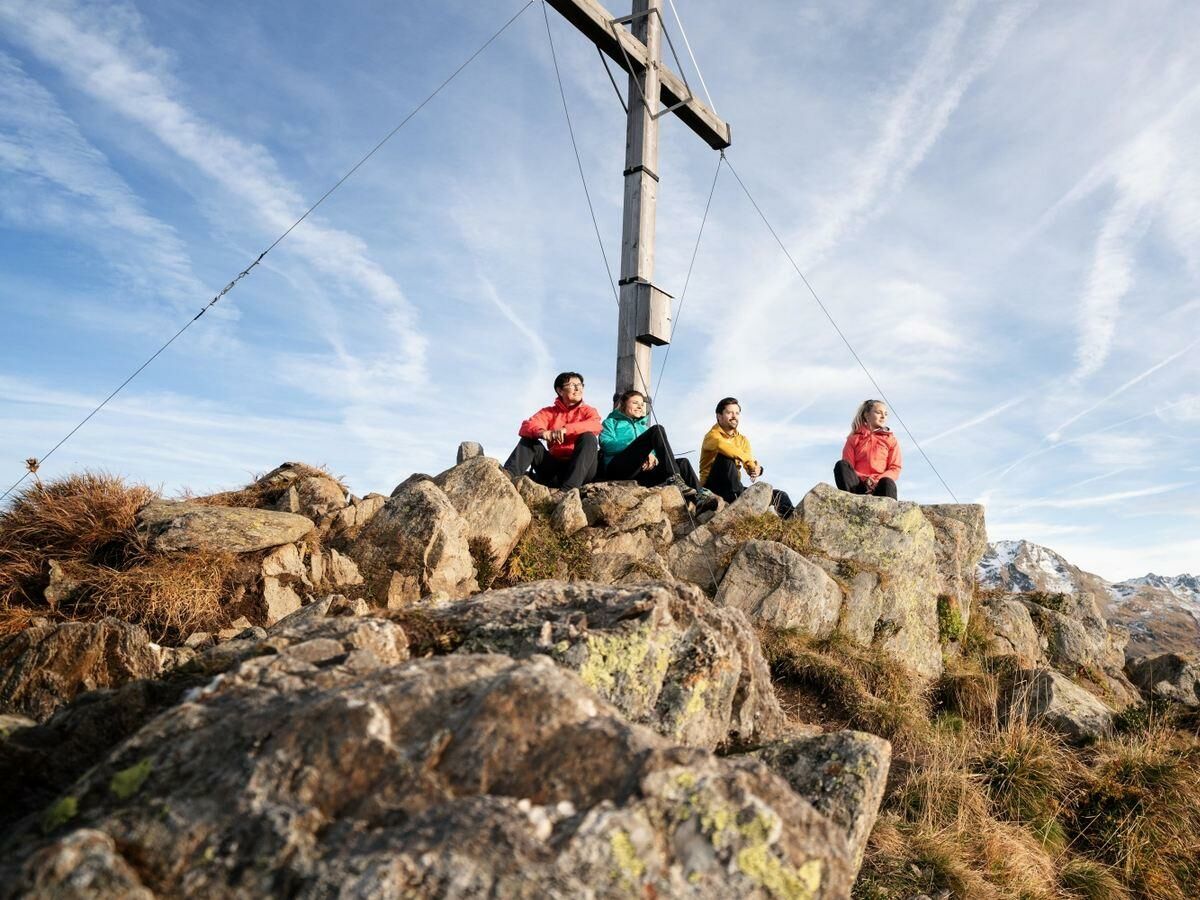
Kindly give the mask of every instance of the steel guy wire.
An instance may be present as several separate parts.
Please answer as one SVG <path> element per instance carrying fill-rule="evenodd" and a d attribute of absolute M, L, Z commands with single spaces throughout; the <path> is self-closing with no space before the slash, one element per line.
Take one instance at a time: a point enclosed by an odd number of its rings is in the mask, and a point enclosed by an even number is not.
<path fill-rule="evenodd" d="M 147 359 L 63 438 L 42 456 L 27 464 L 27 471 L 0 496 L 0 502 L 5 499 L 34 472 L 35 468 L 47 459 L 104 407 L 193 324 L 230 291 L 260 263 L 266 255 L 280 243 L 398 132 L 525 12 L 536 0 L 529 0 L 406 116 L 294 222 L 249 265 L 234 278 L 191 319 Z"/>
<path fill-rule="evenodd" d="M 716 114 L 716 108 L 713 102 L 696 59 L 689 42 L 681 19 L 675 5 L 674 0 L 668 0 L 669 4 L 682 36 L 687 50 L 706 96 L 710 109 Z"/>
<path fill-rule="evenodd" d="M 675 318 L 672 323 L 670 336 L 659 373 L 658 380 L 653 393 L 651 406 L 661 386 L 675 334 L 682 312 L 704 229 L 711 205 L 724 156 L 723 150 L 719 157 L 706 203 L 686 275 Z"/>
<path fill-rule="evenodd" d="M 811 295 L 855 360 L 867 376 L 881 398 L 888 406 L 916 448 L 955 502 L 959 502 L 953 491 L 921 446 L 862 359 L 826 307 L 784 244 L 730 161 L 726 157 L 725 162 L 758 214 Z"/>

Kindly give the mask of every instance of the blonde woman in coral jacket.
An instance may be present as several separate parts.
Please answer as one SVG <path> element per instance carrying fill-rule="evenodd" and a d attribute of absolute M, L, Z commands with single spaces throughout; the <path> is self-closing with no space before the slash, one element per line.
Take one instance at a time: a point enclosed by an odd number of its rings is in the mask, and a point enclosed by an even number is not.
<path fill-rule="evenodd" d="M 860 405 L 852 423 L 852 428 L 843 448 L 842 457 L 834 467 L 835 481 L 839 489 L 853 493 L 897 498 L 897 480 L 902 467 L 901 454 L 895 435 L 886 426 L 888 411 L 886 404 L 879 400 L 868 399 Z"/>

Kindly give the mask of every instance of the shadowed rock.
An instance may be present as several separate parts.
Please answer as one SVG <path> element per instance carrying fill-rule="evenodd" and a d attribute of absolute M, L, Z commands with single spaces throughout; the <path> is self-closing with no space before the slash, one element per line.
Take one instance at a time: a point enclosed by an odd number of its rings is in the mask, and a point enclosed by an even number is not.
<path fill-rule="evenodd" d="M 1113 727 L 1113 711 L 1089 692 L 1052 669 L 1016 670 L 1002 679 L 1000 715 L 1003 721 L 1016 717 L 1040 724 L 1074 741 L 1088 741 L 1111 734 Z"/>
<path fill-rule="evenodd" d="M 287 654 L 249 658 L 146 724 L 81 779 L 48 816 L 19 825 L 6 839 L 0 892 L 6 897 L 63 893 L 84 858 L 92 881 L 131 893 L 145 887 L 156 894 L 204 896 L 431 896 L 576 897 L 580 896 L 847 897 L 851 882 L 845 835 L 764 766 L 752 760 L 727 761 L 680 746 L 624 720 L 575 676 L 540 656 L 519 662 L 500 656 L 465 655 L 391 663 L 361 652 L 338 653 L 315 637 L 291 646 Z"/>
<path fill-rule="evenodd" d="M 1200 706 L 1200 663 L 1195 659 L 1172 653 L 1134 659 L 1127 664 L 1127 671 L 1132 682 L 1140 688 L 1149 699 L 1174 701 L 1192 707 Z"/>
<path fill-rule="evenodd" d="M 852 871 L 856 877 L 862 862 L 868 838 L 874 825 L 886 788 L 891 758 L 891 745 L 886 739 L 864 732 L 845 730 L 773 744 L 753 754 L 775 772 L 783 776 L 796 792 L 845 831 L 852 858 Z"/>
<path fill-rule="evenodd" d="M 83 692 L 98 688 L 115 687 L 135 679 L 159 674 L 159 661 L 143 628 L 110 617 L 97 622 L 64 622 L 32 626 L 13 636 L 0 639 L 0 713 L 18 713 L 41 721 Z"/>

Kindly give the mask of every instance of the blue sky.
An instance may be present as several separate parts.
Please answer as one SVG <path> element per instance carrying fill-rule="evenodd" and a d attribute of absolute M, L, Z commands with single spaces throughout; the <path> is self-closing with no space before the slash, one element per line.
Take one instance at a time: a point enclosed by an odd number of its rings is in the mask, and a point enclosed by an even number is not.
<path fill-rule="evenodd" d="M 1192 2 L 742 2 L 676 2 L 716 109 L 734 128 L 730 158 L 815 288 L 959 499 L 987 503 L 990 537 L 1034 539 L 1108 579 L 1200 569 L 1200 55 L 1200 6 Z M 257 268 L 46 464 L 43 475 L 102 468 L 171 490 L 232 487 L 286 459 L 328 465 L 358 492 L 387 491 L 413 471 L 440 472 L 465 438 L 506 456 L 520 419 L 550 400 L 554 373 L 578 368 L 602 409 L 612 382 L 616 310 L 575 167 L 537 3 Z M 0 0 L 0 302 L 7 340 L 0 362 L 0 474 L 7 486 L 263 249 L 507 19 L 522 3 L 61 2 Z M 875 393 L 727 171 L 722 170 L 656 406 L 679 451 L 696 448 L 718 397 L 733 393 L 768 479 L 797 498 L 830 474 L 856 403 Z M 551 24 L 609 260 L 619 257 L 625 115 L 592 46 L 551 11 Z M 676 120 L 663 119 L 656 283 L 679 296 L 718 158 Z M 934 503 L 950 499 L 903 430 L 902 497 Z"/>

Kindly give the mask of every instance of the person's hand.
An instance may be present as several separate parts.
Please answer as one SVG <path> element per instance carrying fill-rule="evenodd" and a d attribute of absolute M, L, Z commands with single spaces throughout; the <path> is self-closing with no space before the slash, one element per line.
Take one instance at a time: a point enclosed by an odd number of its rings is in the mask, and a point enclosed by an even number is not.
<path fill-rule="evenodd" d="M 653 469 L 657 464 L 657 458 L 653 456 L 648 456 L 644 461 L 641 467 L 642 471 L 648 471 Z"/>
<path fill-rule="evenodd" d="M 554 432 L 550 430 L 543 430 L 540 436 L 541 440 L 548 444 L 553 443 Z"/>
<path fill-rule="evenodd" d="M 761 477 L 763 470 L 762 466 L 758 465 L 753 468 L 747 463 L 746 469 L 751 480 L 754 481 Z"/>
<path fill-rule="evenodd" d="M 872 477 L 868 477 L 865 481 L 865 484 L 867 493 L 872 493 L 874 489 L 878 482 L 876 478 Z"/>
<path fill-rule="evenodd" d="M 565 428 L 561 428 L 554 430 L 549 430 L 543 433 L 543 438 L 548 444 L 561 443 L 565 442 L 566 432 Z"/>

